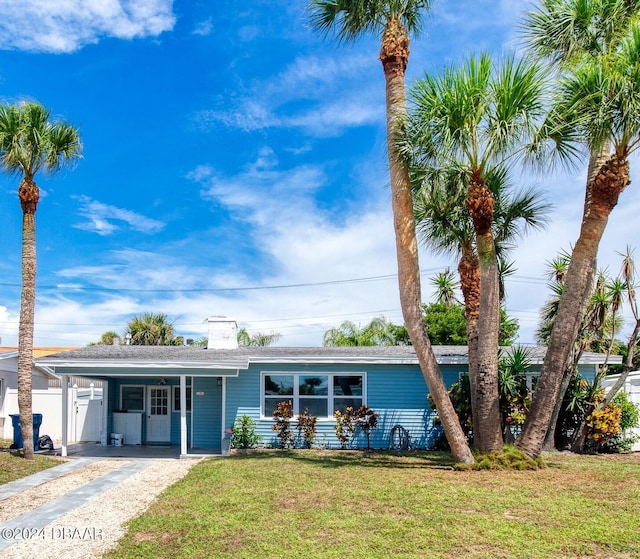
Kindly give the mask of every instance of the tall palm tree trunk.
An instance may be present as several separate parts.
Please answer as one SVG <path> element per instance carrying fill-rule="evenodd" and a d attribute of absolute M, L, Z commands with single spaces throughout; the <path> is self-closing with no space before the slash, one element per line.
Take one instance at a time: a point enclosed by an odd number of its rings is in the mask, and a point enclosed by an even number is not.
<path fill-rule="evenodd" d="M 409 38 L 398 20 L 391 20 L 383 35 L 380 57 L 384 70 L 386 85 L 387 131 L 391 190 L 397 253 L 400 300 L 405 323 L 419 360 L 424 377 L 435 404 L 455 461 L 471 464 L 474 460 L 466 440 L 438 367 L 422 317 L 422 305 L 417 243 L 410 178 L 407 164 L 401 161 L 394 142 L 400 125 L 404 122 L 406 115 L 405 73 L 409 54 Z"/>
<path fill-rule="evenodd" d="M 39 197 L 38 186 L 29 178 L 25 177 L 21 183 L 18 192 L 23 213 L 22 236 L 22 285 L 18 343 L 18 404 L 24 449 L 24 457 L 29 460 L 34 458 L 33 424 L 32 415 L 32 381 L 35 293 L 36 268 L 35 213 Z"/>
<path fill-rule="evenodd" d="M 574 346 L 583 317 L 587 299 L 587 292 L 592 280 L 599 243 L 606 227 L 609 215 L 617 203 L 619 195 L 629 183 L 629 165 L 625 156 L 614 153 L 596 172 L 591 183 L 585 205 L 585 212 L 579 237 L 573 250 L 557 315 L 555 319 L 546 356 L 543 364 L 539 381 L 521 435 L 515 445 L 532 458 L 540 454 L 556 401 L 558 397 L 563 375 L 566 370 L 571 348 Z"/>
<path fill-rule="evenodd" d="M 497 258 L 492 230 L 494 210 L 494 201 L 493 196 L 480 176 L 477 170 L 471 178 L 467 203 L 474 225 L 480 272 L 480 301 L 478 321 L 478 339 L 477 362 L 476 399 L 474 427 L 477 423 L 478 428 L 474 435 L 475 446 L 482 452 L 489 452 L 501 449 L 503 444 L 499 403 L 498 376 L 498 356 L 500 321 L 500 294 Z"/>
<path fill-rule="evenodd" d="M 473 430 L 474 435 L 479 431 L 476 392 L 478 368 L 478 341 L 479 335 L 478 324 L 480 301 L 480 272 L 478 259 L 470 242 L 466 242 L 462 247 L 462 257 L 459 262 L 458 269 L 460 280 L 460 287 L 464 298 L 468 355 L 468 370 L 470 386 L 472 412 Z"/>

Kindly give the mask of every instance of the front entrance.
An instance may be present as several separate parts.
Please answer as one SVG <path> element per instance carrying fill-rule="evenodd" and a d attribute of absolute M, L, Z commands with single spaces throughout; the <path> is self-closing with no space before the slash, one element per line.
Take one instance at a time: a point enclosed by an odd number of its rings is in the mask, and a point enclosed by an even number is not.
<path fill-rule="evenodd" d="M 146 442 L 169 442 L 170 438 L 171 416 L 169 408 L 169 386 L 148 386 L 148 400 L 147 427 Z"/>

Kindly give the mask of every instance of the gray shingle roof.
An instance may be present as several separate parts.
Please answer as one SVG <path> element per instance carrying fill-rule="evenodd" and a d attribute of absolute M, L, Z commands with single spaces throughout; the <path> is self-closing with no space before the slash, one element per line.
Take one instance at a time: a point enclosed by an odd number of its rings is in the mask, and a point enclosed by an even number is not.
<path fill-rule="evenodd" d="M 346 363 L 350 362 L 371 363 L 418 363 L 413 346 L 355 347 L 242 347 L 235 349 L 211 349 L 189 346 L 145 346 L 123 345 L 115 346 L 95 345 L 71 351 L 64 352 L 38 359 L 36 363 L 51 366 L 77 366 L 89 362 L 115 366 L 127 364 L 134 365 L 161 363 L 165 366 L 172 363 L 191 364 L 195 367 L 216 364 L 245 368 L 250 362 L 261 363 L 301 362 L 312 363 Z M 439 364 L 467 364 L 467 346 L 432 346 Z M 604 355 L 592 353 L 584 353 L 581 363 L 604 363 Z M 530 348 L 530 355 L 535 363 L 541 363 L 546 351 L 545 347 Z M 609 362 L 621 362 L 619 357 Z"/>

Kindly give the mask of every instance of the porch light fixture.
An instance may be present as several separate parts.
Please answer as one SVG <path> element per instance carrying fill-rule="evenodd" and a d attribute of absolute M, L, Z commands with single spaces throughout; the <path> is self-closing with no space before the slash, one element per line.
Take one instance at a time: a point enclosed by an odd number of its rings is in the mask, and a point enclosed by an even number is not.
<path fill-rule="evenodd" d="M 163 378 L 159 380 L 158 385 L 164 386 L 165 384 L 166 386 L 166 380 L 167 379 Z"/>

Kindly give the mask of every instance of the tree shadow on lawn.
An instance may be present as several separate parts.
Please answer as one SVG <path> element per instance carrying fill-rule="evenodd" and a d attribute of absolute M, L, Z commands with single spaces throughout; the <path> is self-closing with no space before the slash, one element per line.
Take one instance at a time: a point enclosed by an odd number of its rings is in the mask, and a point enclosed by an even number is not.
<path fill-rule="evenodd" d="M 454 462 L 450 454 L 444 452 L 428 451 L 416 451 L 404 452 L 377 450 L 335 450 L 295 449 L 291 450 L 271 449 L 266 449 L 233 456 L 232 459 L 239 460 L 265 460 L 286 458 L 325 468 L 357 467 L 377 468 L 436 469 L 453 470 Z"/>

